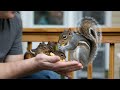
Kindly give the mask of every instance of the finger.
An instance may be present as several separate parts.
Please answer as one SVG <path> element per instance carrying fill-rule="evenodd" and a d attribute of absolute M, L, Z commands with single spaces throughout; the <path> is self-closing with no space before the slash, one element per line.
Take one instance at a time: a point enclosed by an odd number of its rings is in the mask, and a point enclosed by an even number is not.
<path fill-rule="evenodd" d="M 72 66 L 64 68 L 60 68 L 59 70 L 56 71 L 63 73 L 61 74 L 66 73 L 67 73 L 75 71 L 82 69 L 81 66 L 77 65 L 79 66 Z"/>
<path fill-rule="evenodd" d="M 58 64 L 54 65 L 54 69 L 55 69 L 58 70 L 56 69 L 61 70 L 70 69 L 71 67 L 76 66 L 80 68 L 83 68 L 82 64 L 77 62 L 78 61 L 71 61 L 67 62 L 58 62 L 56 63 Z"/>
<path fill-rule="evenodd" d="M 42 68 L 45 70 L 52 70 L 53 66 L 53 64 L 49 62 L 42 62 L 42 66 L 43 64 Z"/>
<path fill-rule="evenodd" d="M 79 70 L 83 69 L 82 68 L 78 66 L 79 67 L 74 66 L 70 68 L 68 68 L 67 67 L 66 72 L 71 72 Z"/>
<path fill-rule="evenodd" d="M 70 61 L 66 62 L 58 62 L 56 63 L 57 67 L 62 68 L 68 67 L 71 66 L 80 64 L 76 61 Z"/>

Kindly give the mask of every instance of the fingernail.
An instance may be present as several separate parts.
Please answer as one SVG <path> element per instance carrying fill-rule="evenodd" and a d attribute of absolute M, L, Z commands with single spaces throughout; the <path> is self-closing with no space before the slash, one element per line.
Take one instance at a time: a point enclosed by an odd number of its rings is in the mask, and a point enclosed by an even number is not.
<path fill-rule="evenodd" d="M 83 65 L 81 64 L 78 65 L 83 69 Z"/>
<path fill-rule="evenodd" d="M 58 59 L 60 60 L 60 57 L 58 55 L 57 58 Z"/>

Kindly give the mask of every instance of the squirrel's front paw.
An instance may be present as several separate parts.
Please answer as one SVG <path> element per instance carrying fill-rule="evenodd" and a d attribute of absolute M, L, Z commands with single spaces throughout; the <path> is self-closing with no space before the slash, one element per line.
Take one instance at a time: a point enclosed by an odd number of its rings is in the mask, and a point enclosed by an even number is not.
<path fill-rule="evenodd" d="M 58 49 L 63 52 L 65 52 L 64 47 L 65 46 L 59 46 Z"/>

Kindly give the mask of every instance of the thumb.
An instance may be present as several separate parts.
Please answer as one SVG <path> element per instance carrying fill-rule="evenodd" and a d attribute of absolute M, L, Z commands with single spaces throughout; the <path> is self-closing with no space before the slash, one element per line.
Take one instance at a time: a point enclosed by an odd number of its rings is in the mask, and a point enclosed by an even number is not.
<path fill-rule="evenodd" d="M 48 62 L 55 63 L 59 61 L 60 61 L 60 57 L 58 56 L 48 56 L 46 60 Z"/>
<path fill-rule="evenodd" d="M 36 56 L 37 60 L 41 60 L 45 62 L 49 62 L 54 63 L 60 61 L 60 57 L 58 56 L 49 56 L 45 54 L 39 54 Z"/>

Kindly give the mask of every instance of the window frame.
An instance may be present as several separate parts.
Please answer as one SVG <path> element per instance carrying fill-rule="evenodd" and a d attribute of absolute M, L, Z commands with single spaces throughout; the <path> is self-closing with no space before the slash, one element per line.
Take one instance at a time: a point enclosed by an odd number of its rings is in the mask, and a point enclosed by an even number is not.
<path fill-rule="evenodd" d="M 105 25 L 99 25 L 102 27 L 107 27 L 105 26 L 109 27 L 112 26 L 112 11 L 105 11 Z M 79 20 L 80 21 L 83 17 L 83 11 L 77 11 L 76 13 L 80 16 L 77 16 Z M 77 23 L 77 22 L 76 21 L 76 23 Z"/>
<path fill-rule="evenodd" d="M 23 27 L 27 27 L 31 28 L 29 27 L 36 28 L 55 28 L 59 27 L 57 28 L 67 27 L 69 24 L 69 19 L 70 21 L 69 17 L 70 19 L 69 11 L 65 12 L 67 11 L 63 11 L 63 25 L 34 25 L 34 11 L 21 11 L 21 14 L 23 22 Z M 29 19 L 29 23 L 28 21 Z M 26 22 L 27 22 L 27 23 L 26 24 Z"/>

